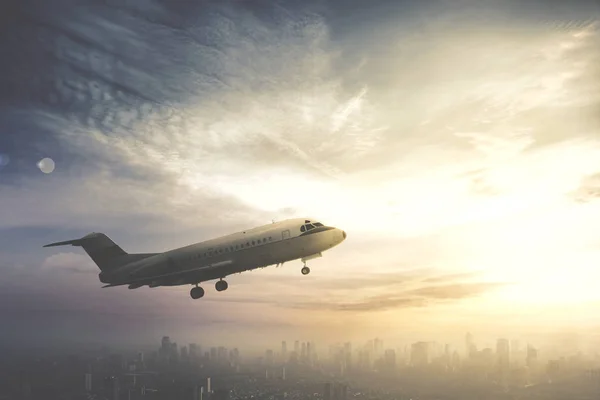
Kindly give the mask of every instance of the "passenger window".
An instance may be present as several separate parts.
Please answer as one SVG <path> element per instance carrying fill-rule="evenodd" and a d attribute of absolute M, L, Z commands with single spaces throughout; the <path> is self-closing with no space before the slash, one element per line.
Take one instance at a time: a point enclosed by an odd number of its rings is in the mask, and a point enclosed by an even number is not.
<path fill-rule="evenodd" d="M 246 246 L 249 247 L 250 245 L 249 241 L 248 243 L 247 241 Z"/>
<path fill-rule="evenodd" d="M 252 243 L 253 247 L 255 245 L 255 241 L 253 239 Z"/>
<path fill-rule="evenodd" d="M 230 251 L 233 251 L 234 250 L 233 246 L 230 246 Z"/>
<path fill-rule="evenodd" d="M 272 237 L 269 237 L 269 241 L 272 241 Z"/>
<path fill-rule="evenodd" d="M 263 238 L 263 243 L 266 243 L 267 239 L 265 238 Z"/>
<path fill-rule="evenodd" d="M 306 231 L 306 227 L 304 225 L 300 228 L 301 232 L 305 232 Z"/>

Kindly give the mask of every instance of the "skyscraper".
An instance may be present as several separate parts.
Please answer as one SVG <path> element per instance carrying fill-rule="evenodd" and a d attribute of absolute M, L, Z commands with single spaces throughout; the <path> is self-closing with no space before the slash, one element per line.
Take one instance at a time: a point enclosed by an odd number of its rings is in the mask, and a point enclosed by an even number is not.
<path fill-rule="evenodd" d="M 537 362 L 538 353 L 536 349 L 529 345 L 527 347 L 526 366 L 533 370 L 536 366 Z"/>
<path fill-rule="evenodd" d="M 396 368 L 396 353 L 394 349 L 388 349 L 385 351 L 384 358 L 384 367 L 386 371 L 391 372 L 395 370 Z"/>
<path fill-rule="evenodd" d="M 465 347 L 466 345 L 465 352 L 467 358 L 474 356 L 477 350 L 476 347 L 473 336 L 470 332 L 466 334 L 465 343 Z"/>
<path fill-rule="evenodd" d="M 497 340 L 496 352 L 497 354 L 498 365 L 501 367 L 505 367 L 507 368 L 510 364 L 510 349 L 509 340 L 501 338 Z"/>
<path fill-rule="evenodd" d="M 90 373 L 86 373 L 85 376 L 85 391 L 87 392 L 91 392 L 92 388 L 92 374 Z"/>
<path fill-rule="evenodd" d="M 416 342 L 411 347 L 411 365 L 417 367 L 424 366 L 429 364 L 429 342 Z"/>
<path fill-rule="evenodd" d="M 286 341 L 282 341 L 281 346 L 281 354 L 283 362 L 286 362 L 287 360 L 287 345 Z"/>
<path fill-rule="evenodd" d="M 375 338 L 374 341 L 374 354 L 376 357 L 380 357 L 382 355 L 383 349 L 383 341 L 378 338 Z"/>
<path fill-rule="evenodd" d="M 111 400 L 119 400 L 120 392 L 120 387 L 119 382 L 117 377 L 112 377 L 111 380 L 111 387 L 112 391 Z"/>
<path fill-rule="evenodd" d="M 501 338 L 497 340 L 496 353 L 499 378 L 500 382 L 505 385 L 508 383 L 508 379 L 510 367 L 510 351 L 509 340 Z"/>
<path fill-rule="evenodd" d="M 323 400 L 332 400 L 332 387 L 331 383 L 328 382 L 324 384 Z"/>

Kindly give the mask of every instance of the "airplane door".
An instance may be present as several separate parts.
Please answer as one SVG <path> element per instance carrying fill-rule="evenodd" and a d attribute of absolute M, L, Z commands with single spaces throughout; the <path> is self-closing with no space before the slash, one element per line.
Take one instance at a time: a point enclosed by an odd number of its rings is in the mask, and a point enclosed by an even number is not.
<path fill-rule="evenodd" d="M 282 239 L 285 240 L 290 238 L 290 232 L 289 230 L 285 230 L 283 231 L 282 232 Z"/>

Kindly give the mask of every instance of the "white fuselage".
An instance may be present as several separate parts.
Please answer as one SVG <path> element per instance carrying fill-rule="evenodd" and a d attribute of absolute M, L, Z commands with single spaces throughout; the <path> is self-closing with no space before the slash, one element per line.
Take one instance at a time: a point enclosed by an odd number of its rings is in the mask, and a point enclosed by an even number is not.
<path fill-rule="evenodd" d="M 194 284 L 215 279 L 220 279 L 232 274 L 298 259 L 305 260 L 320 256 L 323 251 L 330 249 L 345 240 L 345 232 L 337 228 L 325 226 L 311 219 L 302 218 L 281 221 L 172 250 L 127 264 L 109 272 L 101 272 L 100 281 L 117 285 L 126 284 L 132 285 L 167 286 Z M 305 231 L 306 221 L 311 221 L 317 225 Z"/>

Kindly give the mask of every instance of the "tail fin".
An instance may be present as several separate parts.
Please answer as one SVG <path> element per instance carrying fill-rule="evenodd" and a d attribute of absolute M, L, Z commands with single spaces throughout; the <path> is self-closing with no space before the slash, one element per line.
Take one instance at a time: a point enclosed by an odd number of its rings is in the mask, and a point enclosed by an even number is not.
<path fill-rule="evenodd" d="M 82 247 L 99 268 L 102 271 L 109 270 L 122 265 L 130 260 L 127 253 L 107 236 L 102 233 L 91 233 L 79 239 L 65 241 L 48 244 L 42 247 L 50 247 L 66 245 L 78 246 Z"/>

